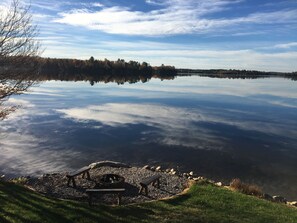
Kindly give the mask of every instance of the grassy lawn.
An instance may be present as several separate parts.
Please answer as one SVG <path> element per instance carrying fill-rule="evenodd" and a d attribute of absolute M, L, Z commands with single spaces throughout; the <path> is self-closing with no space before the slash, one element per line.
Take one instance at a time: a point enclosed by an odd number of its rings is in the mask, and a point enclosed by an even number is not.
<path fill-rule="evenodd" d="M 173 199 L 146 203 L 142 204 L 116 207 L 101 205 L 97 205 L 90 208 L 86 203 L 82 203 L 71 201 L 65 201 L 47 198 L 31 191 L 19 185 L 11 183 L 0 182 L 0 223 L 17 222 L 39 222 L 61 222 L 65 223 L 76 222 L 142 222 L 223 222 L 249 222 L 253 223 L 258 222 L 272 223 L 276 222 L 291 223 L 297 223 L 297 209 L 288 207 L 281 204 L 277 204 L 256 198 L 209 185 L 193 185 L 187 193 Z"/>

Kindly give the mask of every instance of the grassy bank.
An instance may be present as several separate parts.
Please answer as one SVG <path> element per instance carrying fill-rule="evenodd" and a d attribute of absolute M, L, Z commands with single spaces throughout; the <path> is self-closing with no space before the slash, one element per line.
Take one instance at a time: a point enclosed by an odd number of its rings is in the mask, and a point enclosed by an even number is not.
<path fill-rule="evenodd" d="M 4 182 L 0 182 L 0 223 L 15 222 L 61 222 L 65 223 L 76 222 L 156 222 L 252 222 L 270 222 L 268 223 L 279 222 L 290 223 L 297 222 L 297 209 L 288 207 L 284 205 L 272 203 L 264 200 L 208 185 L 193 185 L 187 193 L 176 198 L 167 200 L 135 205 L 116 207 L 101 205 L 97 205 L 91 208 L 87 204 L 71 201 L 64 201 L 46 198 L 26 189 L 19 185 Z"/>

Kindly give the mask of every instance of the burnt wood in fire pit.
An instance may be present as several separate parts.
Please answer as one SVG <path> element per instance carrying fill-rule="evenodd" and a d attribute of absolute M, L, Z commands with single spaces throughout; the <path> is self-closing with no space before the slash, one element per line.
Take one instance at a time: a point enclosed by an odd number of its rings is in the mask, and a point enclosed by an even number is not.
<path fill-rule="evenodd" d="M 124 186 L 125 178 L 119 175 L 115 174 L 104 174 L 99 177 L 99 179 L 94 188 L 96 189 L 109 188 L 122 188 Z"/>

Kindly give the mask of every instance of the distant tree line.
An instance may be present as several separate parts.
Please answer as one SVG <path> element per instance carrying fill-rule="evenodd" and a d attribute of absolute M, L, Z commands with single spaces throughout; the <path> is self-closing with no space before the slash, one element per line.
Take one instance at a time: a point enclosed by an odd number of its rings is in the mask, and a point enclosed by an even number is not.
<path fill-rule="evenodd" d="M 123 59 L 118 59 L 117 61 L 103 60 L 97 60 L 92 57 L 88 60 L 68 59 L 38 58 L 36 58 L 41 65 L 40 71 L 39 80 L 54 80 L 77 81 L 83 81 L 81 80 L 89 81 L 92 85 L 97 82 L 115 82 L 122 85 L 124 82 L 134 83 L 139 81 L 146 82 L 153 77 L 162 79 L 173 79 L 177 74 L 175 67 L 162 65 L 160 66 L 151 66 L 146 62 L 140 63 L 136 61 L 131 61 L 127 62 Z"/>
<path fill-rule="evenodd" d="M 239 79 L 237 78 L 246 79 L 254 79 L 264 77 L 270 77 L 275 76 L 288 78 L 292 80 L 297 80 L 297 72 L 286 73 L 278 72 L 267 72 L 251 70 L 246 70 L 226 69 L 211 69 L 207 70 L 203 69 L 177 69 L 178 76 L 182 76 L 195 75 L 211 77 L 218 78 L 222 78 Z"/>

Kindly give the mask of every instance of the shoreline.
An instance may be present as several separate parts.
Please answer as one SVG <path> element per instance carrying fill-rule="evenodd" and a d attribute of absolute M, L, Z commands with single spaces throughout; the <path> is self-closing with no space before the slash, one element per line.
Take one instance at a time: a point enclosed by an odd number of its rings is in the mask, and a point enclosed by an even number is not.
<path fill-rule="evenodd" d="M 180 173 L 174 169 L 164 169 L 160 166 L 152 166 L 146 165 L 142 167 L 130 166 L 126 164 L 112 161 L 100 161 L 102 162 L 93 163 L 88 166 L 91 167 L 90 173 L 92 177 L 95 178 L 103 174 L 110 173 L 120 174 L 124 176 L 127 184 L 125 185 L 128 189 L 124 196 L 124 205 L 167 199 L 170 199 L 184 193 L 184 191 L 188 189 L 193 182 L 206 182 L 219 187 L 227 188 L 230 190 L 235 190 L 228 185 L 208 179 L 202 176 L 198 176 L 192 171 L 188 173 Z M 20 183 L 26 187 L 36 192 L 52 198 L 64 199 L 80 201 L 87 201 L 87 197 L 84 191 L 87 188 L 94 187 L 94 182 L 88 182 L 80 176 L 75 179 L 78 183 L 78 188 L 74 188 L 66 186 L 66 176 L 67 172 L 61 172 L 57 173 L 45 174 L 39 177 L 33 177 L 29 176 L 10 179 L 5 179 L 2 175 L 0 178 L 3 181 L 10 181 Z M 138 195 L 139 185 L 139 181 L 145 177 L 159 174 L 162 176 L 161 185 L 162 190 L 159 191 L 153 187 L 149 187 L 149 196 Z M 272 196 L 263 192 L 263 196 L 261 198 L 274 202 L 283 203 L 293 206 L 297 205 L 297 201 L 287 201 L 287 199 L 279 195 Z M 107 204 L 111 204 L 114 202 L 114 198 L 107 196 L 102 196 L 100 202 Z"/>

